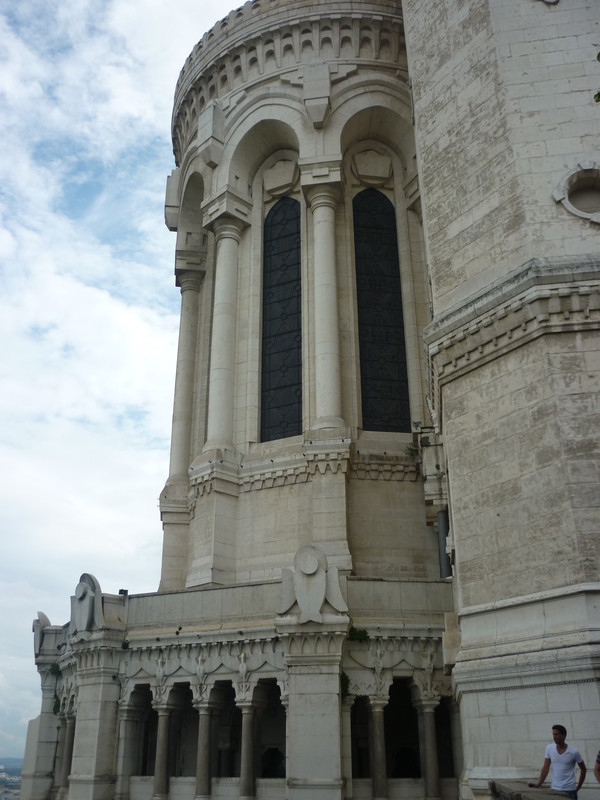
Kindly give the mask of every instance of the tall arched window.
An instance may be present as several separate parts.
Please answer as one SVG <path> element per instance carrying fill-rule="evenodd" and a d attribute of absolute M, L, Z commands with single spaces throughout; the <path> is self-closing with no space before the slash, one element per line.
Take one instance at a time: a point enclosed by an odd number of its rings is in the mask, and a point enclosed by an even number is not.
<path fill-rule="evenodd" d="M 353 203 L 355 254 L 357 279 L 357 293 L 363 430 L 406 432 L 411 431 L 407 370 L 395 212 L 393 205 L 380 191 L 367 189 L 355 196 Z"/>
<path fill-rule="evenodd" d="M 292 198 L 282 198 L 268 213 L 264 223 L 262 361 L 261 414 L 261 442 L 296 435 L 302 432 L 302 371 L 300 243 L 300 203 Z"/>

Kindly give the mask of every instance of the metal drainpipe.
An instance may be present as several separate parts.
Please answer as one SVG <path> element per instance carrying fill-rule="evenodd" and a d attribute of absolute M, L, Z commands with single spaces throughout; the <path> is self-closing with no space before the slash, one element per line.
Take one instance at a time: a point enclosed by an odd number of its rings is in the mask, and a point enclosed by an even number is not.
<path fill-rule="evenodd" d="M 451 577 L 452 573 L 450 559 L 446 549 L 446 540 L 449 530 L 449 525 L 448 510 L 446 509 L 437 512 L 438 528 L 438 543 L 439 557 L 440 575 L 443 579 Z"/>

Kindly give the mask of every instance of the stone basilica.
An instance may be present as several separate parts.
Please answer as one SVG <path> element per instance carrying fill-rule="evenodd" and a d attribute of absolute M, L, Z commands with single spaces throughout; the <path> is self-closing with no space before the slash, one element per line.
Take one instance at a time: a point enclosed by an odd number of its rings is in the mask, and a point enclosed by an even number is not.
<path fill-rule="evenodd" d="M 41 713 L 29 726 L 22 800 L 214 800 L 470 799 L 488 794 L 488 781 L 537 776 L 552 723 L 562 722 L 589 765 L 599 747 L 600 593 L 599 570 L 600 396 L 600 112 L 592 99 L 599 82 L 594 43 L 600 40 L 598 0 L 253 0 L 224 17 L 201 39 L 183 66 L 175 92 L 172 132 L 176 167 L 167 180 L 165 219 L 176 235 L 175 274 L 182 300 L 169 477 L 159 499 L 164 537 L 161 584 L 155 594 L 104 594 L 96 577 L 84 572 L 75 589 L 70 622 L 55 626 L 41 613 L 34 623 L 35 658 L 42 685 Z"/>

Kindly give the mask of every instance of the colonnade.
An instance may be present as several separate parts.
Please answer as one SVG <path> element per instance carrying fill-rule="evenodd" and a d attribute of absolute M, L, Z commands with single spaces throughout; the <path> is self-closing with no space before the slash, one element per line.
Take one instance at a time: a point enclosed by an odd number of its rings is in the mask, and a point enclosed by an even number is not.
<path fill-rule="evenodd" d="M 418 715 L 418 749 L 420 757 L 420 773 L 423 779 L 424 797 L 428 800 L 439 800 L 442 796 L 441 787 L 435 713 L 442 697 L 434 694 L 422 696 L 416 690 L 413 694 L 412 704 Z M 384 713 L 389 701 L 389 696 L 378 694 L 362 698 L 367 702 L 369 712 L 370 734 L 370 773 L 373 800 L 381 800 L 388 797 L 388 778 L 392 777 L 388 763 L 388 745 L 384 720 Z M 345 752 L 343 760 L 346 786 L 351 783 L 354 770 L 350 748 L 350 742 L 353 735 L 351 718 L 352 708 L 358 697 L 351 695 L 346 697 L 342 706 L 342 741 Z M 450 720 L 452 728 L 451 743 L 454 776 L 459 775 L 461 768 L 459 761 L 460 757 L 458 713 L 458 708 L 453 704 Z M 403 721 L 399 718 L 398 723 L 402 725 Z"/>
<path fill-rule="evenodd" d="M 219 714 L 228 704 L 228 692 L 234 692 L 230 687 L 215 685 L 207 696 L 196 697 L 191 705 L 197 712 L 197 745 L 195 753 L 195 798 L 211 798 L 211 779 L 215 777 L 233 775 L 233 765 L 230 758 L 219 763 L 217 748 Z M 146 767 L 140 763 L 140 739 L 148 737 L 143 725 L 147 724 L 148 710 L 134 692 L 129 702 L 120 704 L 119 719 L 119 737 L 116 768 L 117 772 L 115 800 L 126 800 L 129 796 L 129 780 L 132 776 L 146 772 Z M 235 700 L 235 706 L 241 713 L 241 731 L 239 765 L 239 798 L 250 798 L 255 796 L 255 783 L 261 738 L 256 736 L 257 730 L 256 724 L 257 714 L 266 708 L 269 685 L 260 683 L 254 689 L 252 697 L 244 696 Z M 151 709 L 157 714 L 155 754 L 153 758 L 152 793 L 153 800 L 163 800 L 169 796 L 170 755 L 173 751 L 171 713 L 182 710 L 181 703 L 170 693 L 161 694 L 160 698 L 152 701 Z M 150 691 L 146 688 L 139 687 L 144 692 Z M 284 738 L 280 745 L 285 748 Z"/>
<path fill-rule="evenodd" d="M 212 778 L 223 776 L 223 764 L 219 765 L 216 750 L 218 717 L 225 704 L 218 686 L 207 695 L 191 702 L 197 713 L 198 736 L 195 757 L 195 800 L 210 800 Z M 260 754 L 261 739 L 257 735 L 256 720 L 266 705 L 264 686 L 258 684 L 251 698 L 247 695 L 234 701 L 241 714 L 241 738 L 239 744 L 239 797 L 245 800 L 255 797 L 258 758 Z M 435 714 L 435 710 L 440 701 L 439 696 L 414 696 L 413 705 L 419 717 L 418 741 L 412 742 L 419 753 L 425 800 L 437 800 L 441 797 Z M 135 701 L 120 705 L 115 800 L 129 800 L 129 778 L 140 773 L 139 744 L 144 732 L 140 717 L 141 708 Z M 373 800 L 388 798 L 388 778 L 393 777 L 389 770 L 384 712 L 390 698 L 386 694 L 363 697 L 369 709 L 370 773 Z M 173 748 L 170 726 L 171 713 L 180 707 L 168 697 L 151 704 L 157 715 L 156 742 L 152 780 L 152 800 L 166 800 L 169 796 L 169 755 Z M 351 720 L 352 706 L 358 698 L 350 694 L 342 704 L 342 777 L 347 788 L 352 785 L 351 739 L 356 735 Z M 58 785 L 67 790 L 75 723 L 74 715 L 65 719 L 64 748 Z M 286 721 L 287 735 L 281 742 L 282 756 L 286 746 L 285 740 L 290 734 Z M 405 722 L 401 717 L 396 721 L 399 727 L 405 730 Z M 225 769 L 225 776 L 229 774 L 230 764 Z"/>
<path fill-rule="evenodd" d="M 127 701 L 120 700 L 116 762 L 115 800 L 130 800 L 130 778 L 145 772 L 140 763 L 141 742 L 144 737 L 144 719 L 149 709 L 157 714 L 155 755 L 153 759 L 152 800 L 165 800 L 169 797 L 170 755 L 173 749 L 171 719 L 172 712 L 183 709 L 175 694 L 161 692 L 147 709 L 140 699 L 142 691 L 149 698 L 150 688 L 137 687 Z M 231 762 L 219 765 L 217 746 L 219 715 L 233 697 L 233 688 L 217 685 L 190 702 L 197 713 L 197 746 L 195 752 L 195 800 L 211 800 L 211 778 L 234 774 Z M 233 701 L 241 713 L 241 737 L 239 743 L 239 797 L 243 800 L 254 798 L 262 738 L 257 735 L 256 719 L 267 704 L 268 684 L 258 683 L 251 694 L 247 692 Z M 418 739 L 412 743 L 419 753 L 425 800 L 441 800 L 435 714 L 440 696 L 413 694 L 412 706 L 420 717 Z M 360 697 L 369 711 L 369 726 L 370 776 L 373 800 L 388 798 L 388 778 L 392 776 L 388 760 L 390 742 L 386 742 L 385 710 L 390 698 L 386 693 Z M 66 797 L 75 733 L 75 713 L 63 716 L 59 737 L 55 781 L 60 797 Z M 352 785 L 353 774 L 351 745 L 352 737 L 357 735 L 351 719 L 352 708 L 358 697 L 351 695 L 344 698 L 341 709 L 342 775 L 347 793 Z M 286 718 L 286 735 L 280 739 L 282 758 L 290 734 L 289 725 Z M 406 720 L 400 715 L 394 722 L 402 731 L 406 731 Z"/>

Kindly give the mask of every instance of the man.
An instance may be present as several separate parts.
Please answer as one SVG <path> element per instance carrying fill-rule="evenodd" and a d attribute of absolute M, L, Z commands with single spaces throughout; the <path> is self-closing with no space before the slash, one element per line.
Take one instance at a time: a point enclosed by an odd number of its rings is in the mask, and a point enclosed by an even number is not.
<path fill-rule="evenodd" d="M 577 793 L 584 782 L 587 770 L 580 753 L 576 748 L 567 745 L 566 741 L 567 729 L 561 725 L 553 725 L 552 732 L 554 743 L 546 746 L 545 758 L 537 784 L 530 783 L 529 786 L 533 788 L 540 788 L 547 776 L 552 765 L 551 789 L 568 793 L 572 800 L 577 800 Z M 579 766 L 580 772 L 577 784 L 575 780 L 575 763 Z"/>
<path fill-rule="evenodd" d="M 600 752 L 599 750 L 596 760 L 594 768 L 594 775 L 599 783 L 600 781 Z"/>

